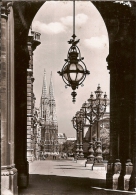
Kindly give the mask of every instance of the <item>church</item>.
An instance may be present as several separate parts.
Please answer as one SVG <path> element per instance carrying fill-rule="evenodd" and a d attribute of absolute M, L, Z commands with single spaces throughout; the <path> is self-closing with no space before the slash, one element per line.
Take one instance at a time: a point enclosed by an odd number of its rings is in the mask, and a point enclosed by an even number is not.
<path fill-rule="evenodd" d="M 40 103 L 40 110 L 39 108 L 40 114 L 41 132 L 41 144 L 43 152 L 47 153 L 51 153 L 58 152 L 59 147 L 58 146 L 58 126 L 56 110 L 56 104 L 54 95 L 54 91 L 52 77 L 52 72 L 51 72 L 49 88 L 49 90 L 48 92 L 47 86 L 46 75 L 46 71 L 44 70 L 43 84 L 42 89 L 42 93 Z"/>

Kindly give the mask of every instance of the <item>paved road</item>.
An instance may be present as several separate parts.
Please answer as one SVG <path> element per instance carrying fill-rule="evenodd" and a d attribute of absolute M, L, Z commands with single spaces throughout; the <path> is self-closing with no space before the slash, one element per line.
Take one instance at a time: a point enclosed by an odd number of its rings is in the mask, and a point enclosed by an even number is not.
<path fill-rule="evenodd" d="M 30 179 L 28 188 L 19 190 L 19 195 L 78 195 L 86 195 L 95 194 L 92 189 L 91 186 L 97 186 L 105 187 L 106 171 L 91 171 L 89 167 L 85 167 L 83 161 L 79 161 L 76 163 L 77 162 L 63 160 L 63 161 L 59 160 L 49 161 L 50 160 L 47 160 L 43 161 L 35 161 L 31 163 L 30 164 Z"/>

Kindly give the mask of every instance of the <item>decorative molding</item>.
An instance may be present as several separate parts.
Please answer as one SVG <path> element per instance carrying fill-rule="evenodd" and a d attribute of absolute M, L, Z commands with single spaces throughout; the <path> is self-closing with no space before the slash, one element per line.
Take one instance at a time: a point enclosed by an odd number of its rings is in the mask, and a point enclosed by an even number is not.
<path fill-rule="evenodd" d="M 6 176 L 13 175 L 17 173 L 17 169 L 15 168 L 11 168 L 9 169 L 1 170 L 1 176 Z"/>
<path fill-rule="evenodd" d="M 9 165 L 1 166 L 1 170 L 3 170 L 15 168 L 15 164 L 13 164 Z"/>
<path fill-rule="evenodd" d="M 9 12 L 10 14 L 10 7 L 14 4 L 11 2 L 2 2 L 1 9 L 1 17 L 5 18 L 6 20 L 8 17 Z"/>
<path fill-rule="evenodd" d="M 132 7 L 132 5 L 130 1 L 116 1 L 113 3 L 119 3 L 125 5 L 129 6 L 127 7 Z"/>

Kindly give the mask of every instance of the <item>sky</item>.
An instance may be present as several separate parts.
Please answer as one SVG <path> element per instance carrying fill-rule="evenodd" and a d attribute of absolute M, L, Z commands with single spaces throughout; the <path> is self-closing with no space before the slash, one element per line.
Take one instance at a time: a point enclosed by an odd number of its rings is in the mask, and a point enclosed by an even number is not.
<path fill-rule="evenodd" d="M 90 75 L 88 75 L 83 83 L 83 87 L 79 86 L 79 88 L 75 91 L 77 92 L 76 101 L 73 105 L 71 93 L 72 91 L 71 87 L 66 88 L 61 76 L 56 72 L 61 70 L 65 62 L 64 61 L 67 57 L 68 50 L 70 46 L 68 42 L 73 34 L 73 1 L 49 1 L 44 3 L 37 13 L 32 23 L 32 30 L 41 33 L 41 43 L 34 52 L 33 60 L 34 68 L 34 93 L 36 97 L 36 107 L 40 108 L 39 107 L 40 103 L 40 99 L 42 91 L 43 78 L 44 74 L 44 68 L 46 71 L 46 75 L 48 88 L 49 90 L 50 75 L 52 70 L 53 83 L 56 106 L 57 117 L 58 123 L 58 133 L 65 133 L 67 137 L 76 137 L 76 131 L 73 127 L 71 122 L 72 118 L 81 107 L 83 103 L 89 99 L 91 92 L 94 92 L 97 88 L 98 84 L 100 84 L 102 91 L 107 93 L 109 98 L 109 88 L 110 76 L 107 67 L 106 57 L 108 56 L 109 50 L 108 33 L 104 22 L 100 14 L 93 4 L 89 1 L 76 1 L 75 6 L 75 33 L 77 37 L 80 41 L 78 45 L 77 45 L 80 49 L 82 58 L 84 56 L 84 62 L 90 72 Z"/>

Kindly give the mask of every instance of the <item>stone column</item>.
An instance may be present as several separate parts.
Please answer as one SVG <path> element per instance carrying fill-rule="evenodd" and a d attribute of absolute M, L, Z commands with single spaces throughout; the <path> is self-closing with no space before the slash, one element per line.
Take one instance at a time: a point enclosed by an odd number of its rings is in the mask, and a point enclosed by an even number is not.
<path fill-rule="evenodd" d="M 121 165 L 119 157 L 119 133 L 121 126 L 120 128 L 119 115 L 119 108 L 116 107 L 121 105 L 118 95 L 119 94 L 118 83 L 120 79 L 119 73 L 118 73 L 116 68 L 116 64 L 114 64 L 114 57 L 111 55 L 110 54 L 107 58 L 108 65 L 108 69 L 110 69 L 110 159 L 107 165 L 106 184 L 106 186 L 107 188 L 117 190 L 118 188 L 118 179 L 120 175 L 121 169 Z M 112 70 L 111 68 L 112 66 Z M 116 90 L 116 94 L 115 92 Z"/>
<path fill-rule="evenodd" d="M 12 4 L 8 2 L 8 3 L 4 2 L 6 3 L 2 3 L 1 10 L 1 184 L 2 188 L 1 191 L 2 195 L 6 195 L 7 194 L 9 195 L 18 194 L 17 179 L 17 169 L 15 168 L 14 157 L 14 20 L 13 13 Z"/>
<path fill-rule="evenodd" d="M 32 126 L 32 116 L 33 118 L 32 111 L 32 85 L 31 87 L 32 83 L 31 85 L 32 70 L 30 69 L 31 68 L 27 69 L 27 160 L 29 161 L 33 161 L 33 153 L 32 142 L 33 134 L 31 126 Z"/>
<path fill-rule="evenodd" d="M 29 182 L 29 164 L 27 160 L 27 70 L 29 62 L 29 57 L 27 45 L 27 35 L 26 28 L 22 27 L 23 31 L 21 32 L 22 34 L 20 35 L 20 29 L 18 29 L 22 24 L 21 25 L 21 21 L 19 25 L 15 25 L 15 88 L 16 86 L 15 95 L 15 162 L 18 172 L 18 187 L 21 188 L 27 187 L 27 186 Z M 14 3 L 13 7 L 15 11 Z"/>

